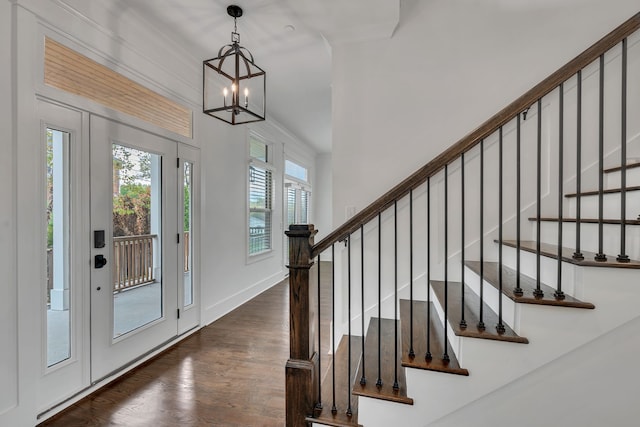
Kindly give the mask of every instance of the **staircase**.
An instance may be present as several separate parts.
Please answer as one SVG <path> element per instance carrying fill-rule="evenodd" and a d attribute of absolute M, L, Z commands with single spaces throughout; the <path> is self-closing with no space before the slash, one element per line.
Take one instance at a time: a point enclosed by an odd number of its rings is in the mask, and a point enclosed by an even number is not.
<path fill-rule="evenodd" d="M 640 310 L 635 302 L 640 295 L 640 126 L 640 12 L 316 244 L 313 225 L 293 225 L 287 233 L 290 238 L 291 357 L 287 365 L 287 425 L 376 426 L 403 425 L 538 425 L 558 422 L 562 425 L 619 425 L 633 408 L 622 411 L 611 409 L 626 404 L 624 386 L 606 390 L 608 406 L 604 410 L 588 406 L 569 419 L 562 408 L 598 401 L 582 395 L 591 387 L 591 396 L 598 396 L 597 383 L 626 376 L 604 360 L 594 361 L 591 353 L 611 347 L 611 354 L 626 360 L 623 332 L 639 324 Z M 322 286 L 331 286 L 330 302 L 320 296 Z M 519 411 L 538 404 L 546 408 L 542 411 Z M 622 418 L 597 419 L 600 412 Z M 584 396 L 580 399 L 565 399 L 566 395 Z"/>

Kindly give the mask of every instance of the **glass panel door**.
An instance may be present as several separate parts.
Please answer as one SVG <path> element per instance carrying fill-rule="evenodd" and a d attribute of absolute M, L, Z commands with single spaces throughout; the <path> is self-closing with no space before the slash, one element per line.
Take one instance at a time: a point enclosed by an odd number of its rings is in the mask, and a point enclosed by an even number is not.
<path fill-rule="evenodd" d="M 92 239 L 91 310 L 92 381 L 97 381 L 124 366 L 175 336 L 178 329 L 178 273 L 178 253 L 175 237 L 178 233 L 176 212 L 178 175 L 175 163 L 177 144 L 172 141 L 98 117 L 91 117 L 91 217 Z"/>

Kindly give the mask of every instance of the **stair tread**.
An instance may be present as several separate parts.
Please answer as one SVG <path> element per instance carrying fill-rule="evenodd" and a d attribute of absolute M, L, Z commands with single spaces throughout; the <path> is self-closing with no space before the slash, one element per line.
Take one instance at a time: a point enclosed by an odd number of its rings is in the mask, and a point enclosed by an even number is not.
<path fill-rule="evenodd" d="M 430 346 L 432 357 L 431 361 L 425 358 L 427 350 L 427 301 L 413 301 L 413 320 L 414 330 L 413 345 L 415 357 L 409 357 L 410 337 L 410 300 L 400 300 L 400 310 L 402 333 L 402 366 L 461 375 L 469 375 L 468 370 L 461 368 L 449 341 L 447 345 L 447 350 L 450 360 L 446 363 L 442 358 L 444 351 L 444 337 L 443 326 L 432 302 L 430 310 Z"/>
<path fill-rule="evenodd" d="M 528 343 L 528 339 L 520 336 L 511 328 L 507 324 L 503 322 L 505 329 L 504 333 L 498 333 L 495 327 L 498 323 L 500 317 L 484 302 L 482 303 L 483 307 L 483 320 L 486 326 L 484 330 L 477 327 L 480 319 L 480 298 L 473 290 L 464 284 L 465 308 L 465 320 L 467 325 L 464 329 L 459 325 L 462 318 L 461 307 L 462 286 L 460 282 L 448 282 L 448 313 L 449 323 L 456 335 L 468 337 L 520 343 Z M 444 307 L 444 302 L 445 282 L 441 281 L 431 281 L 432 288 L 442 307 Z"/>
<path fill-rule="evenodd" d="M 413 399 L 407 396 L 405 368 L 401 366 L 400 357 L 394 363 L 395 353 L 394 339 L 395 333 L 393 325 L 400 322 L 392 319 L 380 319 L 373 316 L 370 321 L 365 340 L 364 363 L 366 382 L 363 386 L 360 381 L 363 375 L 363 363 L 360 364 L 353 387 L 353 394 L 363 396 L 407 404 L 413 404 Z M 382 344 L 380 348 L 381 371 L 380 376 L 382 383 L 381 387 L 376 386 L 378 371 L 378 337 L 379 327 L 380 331 Z M 397 379 L 399 387 L 397 391 L 393 389 L 396 366 L 397 368 Z M 398 328 L 398 356 L 400 356 L 401 348 L 400 331 Z"/>
<path fill-rule="evenodd" d="M 592 190 L 590 191 L 583 191 L 579 193 L 571 193 L 565 194 L 565 198 L 575 198 L 578 194 L 582 197 L 583 196 L 590 196 L 599 195 L 599 190 Z M 615 188 L 611 189 L 602 190 L 604 194 L 612 194 L 619 193 L 623 190 L 620 188 Z M 636 191 L 640 191 L 640 186 L 631 186 L 626 188 L 626 192 Z"/>
<path fill-rule="evenodd" d="M 603 170 L 604 173 L 610 173 L 620 171 L 622 168 L 622 166 L 618 166 L 609 168 Z M 640 167 L 640 162 L 633 162 L 635 163 L 630 163 L 626 165 L 626 169 L 630 169 Z"/>
<path fill-rule="evenodd" d="M 596 224 L 600 222 L 600 220 L 596 218 L 581 218 L 579 222 L 584 223 Z M 615 224 L 620 225 L 622 220 L 618 219 L 602 219 L 602 224 Z M 559 218 L 555 217 L 540 217 L 540 221 L 547 222 L 558 222 Z M 630 220 L 628 219 L 624 221 L 626 225 L 640 225 L 640 220 Z M 562 218 L 562 222 L 575 222 L 578 220 L 575 218 Z M 528 220 L 531 221 L 535 221 L 538 219 L 535 217 L 529 217 Z"/>
<path fill-rule="evenodd" d="M 345 334 L 341 339 L 337 348 L 332 362 L 322 383 L 322 397 L 323 409 L 315 411 L 313 418 L 308 417 L 306 421 L 320 424 L 339 427 L 347 426 L 360 427 L 358 423 L 358 398 L 350 394 L 350 385 L 348 382 L 348 343 L 349 337 Z M 351 361 L 351 373 L 350 378 L 354 378 L 362 349 L 361 336 L 351 336 L 351 344 L 352 348 Z M 334 415 L 331 411 L 333 402 L 333 374 L 332 376 L 333 363 L 335 363 L 336 374 L 335 401 L 337 411 Z M 351 399 L 352 416 L 346 416 L 347 405 L 348 399 Z"/>
<path fill-rule="evenodd" d="M 523 290 L 523 295 L 519 296 L 515 295 L 514 290 L 516 286 L 516 271 L 504 265 L 502 266 L 503 278 L 503 294 L 512 300 L 519 303 L 570 307 L 590 309 L 596 308 L 593 304 L 576 299 L 570 295 L 566 294 L 564 299 L 557 299 L 554 295 L 555 289 L 541 282 L 540 287 L 544 294 L 543 297 L 534 297 L 533 292 L 536 288 L 536 280 L 530 277 L 520 273 L 520 286 Z M 499 263 L 495 262 L 484 262 L 484 280 L 497 289 L 499 288 L 499 280 L 498 276 L 499 268 Z M 465 261 L 466 266 L 479 275 L 481 262 L 477 261 Z"/>
<path fill-rule="evenodd" d="M 573 258 L 574 249 L 563 247 L 561 253 L 562 261 L 581 266 L 598 267 L 628 268 L 635 269 L 640 269 L 640 261 L 631 260 L 625 263 L 617 261 L 615 256 L 608 256 L 606 261 L 594 261 L 595 253 L 582 250 L 584 259 L 580 260 Z M 557 245 L 542 243 L 540 245 L 540 255 L 547 257 L 557 259 Z M 536 241 L 521 241 L 520 246 L 522 250 L 534 253 L 536 252 Z M 504 245 L 516 248 L 518 244 L 513 240 L 503 240 Z M 498 239 L 493 241 L 499 243 Z"/>

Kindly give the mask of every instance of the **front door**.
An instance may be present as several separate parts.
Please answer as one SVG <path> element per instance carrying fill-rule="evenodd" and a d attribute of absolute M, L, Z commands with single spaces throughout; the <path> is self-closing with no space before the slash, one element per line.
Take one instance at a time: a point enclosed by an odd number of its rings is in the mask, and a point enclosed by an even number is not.
<path fill-rule="evenodd" d="M 177 206 L 184 202 L 178 200 L 179 172 L 180 168 L 176 167 L 177 143 L 173 141 L 92 115 L 90 124 L 91 212 L 91 381 L 96 382 L 132 362 L 176 336 L 178 332 L 178 295 L 182 293 L 182 272 L 178 275 L 179 223 Z"/>

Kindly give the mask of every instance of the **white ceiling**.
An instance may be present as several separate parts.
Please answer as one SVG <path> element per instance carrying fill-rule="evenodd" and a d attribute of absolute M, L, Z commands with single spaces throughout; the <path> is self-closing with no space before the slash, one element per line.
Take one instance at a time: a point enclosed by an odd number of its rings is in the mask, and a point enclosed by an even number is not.
<path fill-rule="evenodd" d="M 241 44 L 252 52 L 257 64 L 267 72 L 267 114 L 320 152 L 331 152 L 331 45 L 368 39 L 390 37 L 398 24 L 400 0 L 109 0 L 110 6 L 133 13 L 189 50 L 190 55 L 201 60 L 215 57 L 220 47 L 230 42 L 230 34 L 233 29 L 233 20 L 226 12 L 227 5 L 236 4 L 243 8 L 244 14 L 238 21 Z"/>

